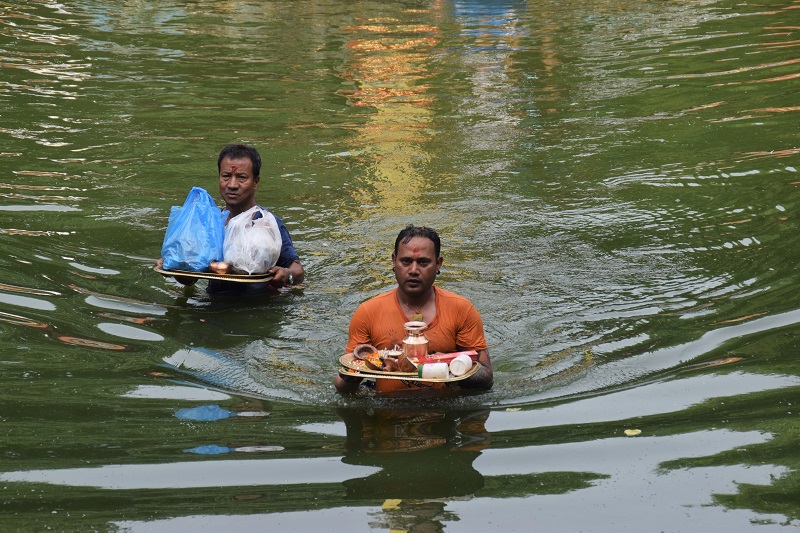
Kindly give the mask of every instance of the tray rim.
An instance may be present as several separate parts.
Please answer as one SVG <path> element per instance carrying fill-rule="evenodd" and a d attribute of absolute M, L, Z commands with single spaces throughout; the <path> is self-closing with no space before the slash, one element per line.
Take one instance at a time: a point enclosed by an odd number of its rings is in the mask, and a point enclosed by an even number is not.
<path fill-rule="evenodd" d="M 472 368 L 465 374 L 461 376 L 448 378 L 422 378 L 413 373 L 394 373 L 374 371 L 368 371 L 364 372 L 346 367 L 340 367 L 338 373 L 344 376 L 358 377 L 370 379 L 388 379 L 410 381 L 416 382 L 447 383 L 458 382 L 474 375 L 482 366 L 480 362 L 475 362 Z"/>
<path fill-rule="evenodd" d="M 256 283 L 267 282 L 273 279 L 273 276 L 265 273 L 261 274 L 221 274 L 209 272 L 199 272 L 179 270 L 166 270 L 154 265 L 153 270 L 165 277 L 175 277 L 175 276 L 196 278 L 200 279 L 219 280 L 244 283 Z"/>

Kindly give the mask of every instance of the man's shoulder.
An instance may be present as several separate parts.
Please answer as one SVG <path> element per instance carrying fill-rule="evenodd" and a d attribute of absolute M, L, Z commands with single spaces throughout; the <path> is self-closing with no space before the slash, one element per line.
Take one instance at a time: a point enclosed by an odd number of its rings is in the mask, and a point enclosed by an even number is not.
<path fill-rule="evenodd" d="M 353 319 L 357 321 L 365 321 L 370 322 L 377 317 L 382 316 L 386 313 L 390 312 L 391 306 L 391 300 L 390 300 L 395 290 L 391 290 L 369 298 L 358 305 L 356 310 L 353 315 Z"/>
<path fill-rule="evenodd" d="M 434 286 L 436 293 L 437 297 L 445 300 L 449 300 L 456 303 L 472 305 L 469 299 L 456 293 L 442 288 L 438 286 Z"/>
<path fill-rule="evenodd" d="M 387 299 L 391 299 L 395 294 L 397 289 L 395 288 L 382 293 L 380 293 L 366 300 L 360 305 L 367 305 L 371 306 L 376 305 L 382 306 Z"/>
<path fill-rule="evenodd" d="M 395 290 L 389 290 L 391 291 L 384 292 L 371 297 L 361 302 L 357 307 L 362 312 L 366 312 L 369 314 L 373 314 L 378 312 L 387 307 L 389 300 L 394 294 Z"/>
<path fill-rule="evenodd" d="M 275 218 L 276 222 L 279 226 L 284 224 L 283 223 L 279 216 L 267 208 L 257 203 L 256 207 L 257 207 L 261 210 L 271 215 Z"/>

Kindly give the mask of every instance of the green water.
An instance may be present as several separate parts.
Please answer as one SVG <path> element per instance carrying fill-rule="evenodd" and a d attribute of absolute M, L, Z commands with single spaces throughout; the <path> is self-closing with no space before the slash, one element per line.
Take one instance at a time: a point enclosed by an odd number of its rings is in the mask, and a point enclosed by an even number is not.
<path fill-rule="evenodd" d="M 78 1 L 63 4 L 32 0 L 0 3 L 0 393 L 2 529 L 12 531 L 521 531 L 790 531 L 800 526 L 798 307 L 798 34 L 797 2 L 521 2 L 434 2 Z M 495 370 L 495 388 L 489 393 L 436 402 L 338 396 L 332 386 L 350 315 L 361 301 L 393 286 L 389 257 L 397 231 L 410 222 L 435 227 L 442 235 L 444 264 L 438 284 L 472 299 L 483 316 Z M 154 273 L 170 207 L 181 204 L 192 185 L 216 193 L 216 154 L 228 142 L 251 142 L 265 157 L 258 199 L 286 222 L 307 272 L 305 285 L 269 298 L 211 299 L 201 284 L 188 290 Z"/>

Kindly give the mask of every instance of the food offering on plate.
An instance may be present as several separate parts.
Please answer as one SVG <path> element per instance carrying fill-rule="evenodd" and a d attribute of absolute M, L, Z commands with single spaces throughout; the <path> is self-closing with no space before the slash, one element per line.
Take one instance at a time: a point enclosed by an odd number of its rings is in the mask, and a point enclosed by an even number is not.
<path fill-rule="evenodd" d="M 365 366 L 372 371 L 383 372 L 417 373 L 417 365 L 403 355 L 402 351 L 398 349 L 390 350 L 379 350 L 375 347 L 369 344 L 360 344 L 355 347 L 353 351 L 353 357 L 357 360 L 362 361 Z"/>
<path fill-rule="evenodd" d="M 209 266 L 209 271 L 213 273 L 220 274 L 228 274 L 232 273 L 230 264 L 226 262 L 222 261 L 212 261 Z"/>
<path fill-rule="evenodd" d="M 421 358 L 416 358 L 412 359 L 418 370 L 419 377 L 428 377 L 444 379 L 451 377 L 457 378 L 463 376 L 469 372 L 477 362 L 478 354 L 475 350 L 448 353 L 434 353 Z"/>
<path fill-rule="evenodd" d="M 353 353 L 355 358 L 364 362 L 365 366 L 371 370 L 382 371 L 386 370 L 386 366 L 384 363 L 384 357 L 374 346 L 367 344 L 360 344 L 355 347 Z"/>
<path fill-rule="evenodd" d="M 412 358 L 411 361 L 417 366 L 421 364 L 441 362 L 450 364 L 453 360 L 458 359 L 465 361 L 468 356 L 473 363 L 478 360 L 478 352 L 474 350 L 446 353 L 438 352 L 430 354 L 420 358 Z"/>
<path fill-rule="evenodd" d="M 409 373 L 417 373 L 417 364 L 407 357 L 403 351 L 399 349 L 396 349 L 387 354 L 385 357 L 387 369 L 398 372 Z"/>
<path fill-rule="evenodd" d="M 379 350 L 368 344 L 362 344 L 355 347 L 353 352 L 340 357 L 341 366 L 340 373 L 375 379 L 376 378 L 403 379 L 415 381 L 457 381 L 473 375 L 481 367 L 477 360 L 478 353 L 472 350 L 459 352 L 430 354 L 422 358 L 404 358 L 401 350 Z"/>

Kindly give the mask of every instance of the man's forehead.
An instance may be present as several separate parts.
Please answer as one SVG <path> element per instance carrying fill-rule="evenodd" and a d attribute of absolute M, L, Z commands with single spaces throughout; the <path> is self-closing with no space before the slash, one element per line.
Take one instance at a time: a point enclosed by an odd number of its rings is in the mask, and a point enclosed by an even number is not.
<path fill-rule="evenodd" d="M 414 237 L 408 243 L 400 242 L 398 251 L 400 256 L 417 256 L 428 255 L 432 257 L 435 253 L 434 243 L 429 239 L 421 237 Z"/>
<path fill-rule="evenodd" d="M 231 167 L 231 169 L 238 169 L 242 171 L 250 170 L 252 167 L 252 162 L 249 158 L 237 159 L 231 159 L 227 157 L 221 161 L 221 166 L 226 167 Z"/>

